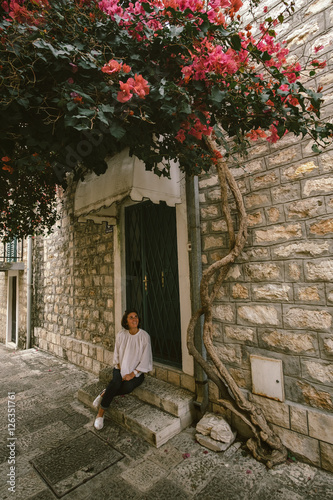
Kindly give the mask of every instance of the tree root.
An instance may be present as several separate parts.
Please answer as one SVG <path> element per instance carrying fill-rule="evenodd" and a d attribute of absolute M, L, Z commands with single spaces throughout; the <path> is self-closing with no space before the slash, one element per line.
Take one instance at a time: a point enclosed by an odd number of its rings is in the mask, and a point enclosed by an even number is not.
<path fill-rule="evenodd" d="M 247 441 L 247 447 L 256 459 L 266 464 L 270 468 L 285 461 L 287 457 L 287 451 L 280 439 L 269 426 L 261 409 L 246 399 L 236 382 L 220 359 L 213 344 L 213 323 L 212 304 L 230 268 L 245 246 L 247 235 L 247 216 L 241 193 L 236 182 L 227 166 L 226 162 L 221 157 L 216 164 L 221 190 L 221 197 L 222 209 L 226 219 L 229 238 L 229 251 L 225 256 L 212 264 L 204 271 L 200 286 L 201 308 L 193 314 L 188 326 L 187 337 L 188 351 L 201 366 L 208 376 L 217 386 L 223 399 L 219 399 L 220 404 L 240 418 L 251 430 L 254 436 Z M 197 350 L 194 344 L 194 330 L 199 318 L 204 314 L 203 341 L 210 360 L 213 364 L 205 360 Z M 227 185 L 235 200 L 239 224 L 237 235 L 235 230 L 227 195 Z M 217 149 L 216 145 L 211 138 L 205 137 L 206 143 L 209 151 L 213 155 Z"/>

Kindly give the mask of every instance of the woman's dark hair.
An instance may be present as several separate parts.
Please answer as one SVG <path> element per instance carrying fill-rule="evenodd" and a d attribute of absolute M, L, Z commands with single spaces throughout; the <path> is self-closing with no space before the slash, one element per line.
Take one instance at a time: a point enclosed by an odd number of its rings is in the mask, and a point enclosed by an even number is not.
<path fill-rule="evenodd" d="M 121 326 L 126 329 L 128 330 L 129 329 L 127 319 L 129 314 L 133 313 L 137 314 L 139 320 L 138 327 L 140 326 L 140 318 L 138 313 L 137 310 L 133 309 L 127 309 L 124 314 L 121 321 Z"/>

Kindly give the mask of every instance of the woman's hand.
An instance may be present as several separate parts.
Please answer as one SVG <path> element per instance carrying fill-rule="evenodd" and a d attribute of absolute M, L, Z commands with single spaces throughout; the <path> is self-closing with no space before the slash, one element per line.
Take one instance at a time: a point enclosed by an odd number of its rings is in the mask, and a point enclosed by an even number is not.
<path fill-rule="evenodd" d="M 131 374 L 127 374 L 121 379 L 124 381 L 128 381 L 132 380 L 135 376 L 134 372 L 129 373 Z"/>

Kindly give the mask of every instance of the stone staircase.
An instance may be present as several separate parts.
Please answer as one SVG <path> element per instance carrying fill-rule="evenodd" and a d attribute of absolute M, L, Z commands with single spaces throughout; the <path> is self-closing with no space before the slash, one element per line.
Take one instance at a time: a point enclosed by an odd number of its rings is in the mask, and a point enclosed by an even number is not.
<path fill-rule="evenodd" d="M 110 408 L 106 411 L 105 416 L 133 432 L 138 434 L 151 444 L 159 448 L 183 429 L 191 424 L 194 419 L 194 394 L 148 375 L 142 385 L 135 389 L 131 394 L 114 398 Z M 106 386 L 111 377 L 111 372 L 106 373 L 102 371 L 98 381 L 83 387 L 78 392 L 78 399 L 87 406 L 93 409 L 92 404 L 95 398 Z"/>

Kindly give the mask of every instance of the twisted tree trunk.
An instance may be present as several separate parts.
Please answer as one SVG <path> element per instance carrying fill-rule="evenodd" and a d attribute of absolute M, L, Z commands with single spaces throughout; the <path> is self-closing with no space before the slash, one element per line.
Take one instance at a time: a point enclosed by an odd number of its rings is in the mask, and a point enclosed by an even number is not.
<path fill-rule="evenodd" d="M 213 344 L 213 326 L 212 305 L 221 285 L 231 266 L 244 248 L 247 237 L 247 216 L 240 190 L 225 161 L 221 158 L 217 162 L 217 169 L 221 190 L 221 200 L 223 212 L 226 220 L 229 238 L 229 251 L 224 257 L 210 265 L 203 273 L 200 288 L 201 308 L 193 314 L 189 323 L 187 335 L 187 340 L 189 352 L 201 366 L 210 380 L 216 384 L 223 398 L 218 401 L 225 408 L 230 410 L 248 425 L 254 436 L 247 441 L 247 446 L 257 460 L 264 462 L 270 468 L 287 460 L 287 451 L 280 439 L 272 430 L 268 424 L 262 410 L 246 399 L 235 381 L 217 354 Z M 194 330 L 198 320 L 204 315 L 203 340 L 211 363 L 205 360 L 195 347 L 194 342 Z M 227 187 L 229 187 L 234 199 L 239 219 L 239 227 L 236 235 L 228 201 Z M 212 138 L 206 138 L 208 148 L 212 154 L 218 149 Z"/>

